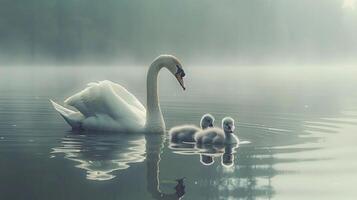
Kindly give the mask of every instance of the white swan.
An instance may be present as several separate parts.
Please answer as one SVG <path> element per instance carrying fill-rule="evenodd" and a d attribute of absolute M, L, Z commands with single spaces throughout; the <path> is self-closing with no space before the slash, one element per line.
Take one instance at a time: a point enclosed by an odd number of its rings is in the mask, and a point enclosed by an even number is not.
<path fill-rule="evenodd" d="M 177 126 L 170 129 L 169 134 L 171 142 L 195 142 L 195 141 L 194 137 L 196 132 L 201 131 L 199 130 L 204 129 L 211 127 L 213 127 L 214 120 L 215 120 L 213 116 L 210 114 L 204 114 L 201 119 L 200 122 L 201 129 L 195 125 L 187 125 Z"/>
<path fill-rule="evenodd" d="M 174 75 L 184 90 L 185 90 L 183 79 L 185 74 L 181 64 L 178 59 L 170 55 L 161 55 L 153 61 L 149 68 L 147 75 L 147 111 L 136 97 L 120 85 L 107 80 L 96 83 L 90 83 L 86 89 L 68 98 L 64 103 L 77 109 L 79 111 L 74 111 L 66 108 L 56 103 L 51 100 L 54 107 L 68 123 L 75 129 L 114 131 L 131 131 L 136 132 L 140 131 L 153 132 L 161 132 L 165 131 L 165 125 L 160 107 L 157 86 L 157 79 L 159 71 L 165 67 Z"/>
<path fill-rule="evenodd" d="M 219 128 L 211 128 L 197 132 L 195 136 L 195 139 L 198 144 L 237 144 L 239 143 L 239 139 L 233 134 L 235 127 L 234 123 L 234 119 L 230 117 L 225 117 L 222 121 L 222 126 L 223 130 Z"/>

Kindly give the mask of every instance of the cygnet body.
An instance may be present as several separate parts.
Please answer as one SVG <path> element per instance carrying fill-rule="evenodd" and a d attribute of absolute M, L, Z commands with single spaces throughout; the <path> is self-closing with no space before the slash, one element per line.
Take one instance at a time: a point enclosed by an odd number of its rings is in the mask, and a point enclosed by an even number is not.
<path fill-rule="evenodd" d="M 199 127 L 198 127 L 194 125 L 185 125 L 173 127 L 169 132 L 171 142 L 195 142 L 195 134 L 200 131 L 208 128 L 212 128 L 215 119 L 214 118 L 211 114 L 206 114 L 204 115 L 203 115 L 200 121 L 201 130 Z"/>
<path fill-rule="evenodd" d="M 234 119 L 230 117 L 225 117 L 222 121 L 222 129 L 218 128 L 210 128 L 200 131 L 195 134 L 195 141 L 199 144 L 237 144 L 240 142 L 239 141 L 238 137 L 234 135 L 234 131 L 235 127 L 234 123 Z"/>

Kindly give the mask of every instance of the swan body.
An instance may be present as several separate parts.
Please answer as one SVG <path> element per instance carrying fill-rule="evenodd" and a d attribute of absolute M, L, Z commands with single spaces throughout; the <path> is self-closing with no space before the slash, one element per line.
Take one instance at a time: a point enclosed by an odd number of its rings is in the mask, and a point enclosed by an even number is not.
<path fill-rule="evenodd" d="M 204 114 L 206 115 L 203 115 L 200 121 L 200 123 L 201 129 L 194 125 L 187 125 L 177 126 L 171 129 L 170 129 L 169 133 L 171 142 L 195 142 L 195 137 L 194 137 L 196 133 L 197 132 L 203 129 L 210 128 L 208 127 L 213 127 L 214 119 L 214 117 L 213 116 L 209 114 Z"/>
<path fill-rule="evenodd" d="M 72 110 L 58 104 L 51 100 L 53 106 L 73 129 L 111 131 L 126 131 L 139 132 L 143 131 L 150 132 L 162 132 L 166 129 L 159 103 L 157 87 L 157 77 L 160 70 L 165 67 L 174 75 L 184 90 L 183 78 L 185 74 L 179 61 L 174 56 L 166 55 L 161 55 L 153 61 L 149 68 L 147 75 L 147 107 L 146 109 L 138 99 L 125 88 L 120 85 L 107 80 L 96 83 L 91 83 L 82 91 L 72 96 L 65 100 L 65 104 L 77 110 Z"/>
<path fill-rule="evenodd" d="M 233 119 L 229 117 L 227 117 L 222 120 L 222 128 L 224 129 L 216 128 L 211 128 L 197 132 L 195 136 L 195 139 L 198 144 L 237 144 L 239 143 L 239 139 L 233 133 L 233 132 L 235 128 Z"/>
<path fill-rule="evenodd" d="M 75 112 L 65 108 L 56 103 L 51 101 L 54 107 L 74 129 L 97 130 L 113 131 L 118 130 L 127 131 L 125 130 L 138 131 L 143 128 L 145 124 L 146 114 L 145 108 L 135 96 L 134 96 L 123 87 L 110 81 L 105 80 L 97 83 L 89 83 L 87 88 L 80 92 L 66 99 L 65 104 L 76 108 L 79 112 Z"/>

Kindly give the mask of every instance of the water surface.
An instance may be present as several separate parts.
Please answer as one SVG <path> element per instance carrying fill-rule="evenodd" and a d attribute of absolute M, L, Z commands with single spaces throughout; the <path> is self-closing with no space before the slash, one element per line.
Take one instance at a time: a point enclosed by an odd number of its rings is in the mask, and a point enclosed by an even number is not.
<path fill-rule="evenodd" d="M 202 114 L 209 112 L 215 116 L 218 127 L 222 118 L 228 114 L 237 120 L 237 134 L 241 140 L 250 142 L 237 148 L 233 147 L 198 149 L 190 145 L 175 145 L 170 143 L 165 136 L 158 135 L 93 133 L 89 134 L 72 132 L 67 124 L 52 108 L 49 102 L 50 98 L 62 103 L 65 98 L 81 90 L 89 82 L 107 79 L 122 84 L 145 104 L 145 78 L 146 68 L 138 67 L 83 67 L 78 68 L 66 67 L 31 68 L 27 67 L 1 68 L 0 77 L 0 199 L 52 200 L 105 199 L 111 200 L 126 199 L 177 199 L 183 195 L 182 199 L 353 199 L 357 194 L 355 188 L 357 176 L 356 144 L 357 120 L 357 94 L 354 89 L 357 84 L 357 70 L 346 67 L 199 67 L 185 67 L 187 91 L 184 92 L 167 71 L 161 73 L 159 82 L 161 103 L 167 127 L 188 123 L 197 125 Z M 179 183 L 175 180 L 184 178 L 183 183 Z"/>

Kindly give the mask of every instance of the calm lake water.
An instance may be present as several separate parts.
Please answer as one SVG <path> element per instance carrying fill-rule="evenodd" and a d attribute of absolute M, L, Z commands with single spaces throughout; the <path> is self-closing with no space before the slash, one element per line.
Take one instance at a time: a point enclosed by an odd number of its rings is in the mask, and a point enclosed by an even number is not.
<path fill-rule="evenodd" d="M 0 68 L 0 200 L 85 200 L 176 199 L 183 195 L 182 199 L 285 199 L 355 199 L 357 195 L 355 187 L 357 183 L 357 69 L 346 67 L 196 67 L 184 66 L 187 90 L 183 91 L 172 76 L 166 71 L 160 72 L 160 98 L 166 124 L 168 128 L 186 123 L 197 124 L 204 113 L 214 114 L 218 127 L 222 118 L 229 115 L 236 119 L 236 133 L 241 140 L 250 142 L 234 147 L 198 149 L 188 145 L 173 145 L 162 135 L 92 133 L 88 134 L 72 132 L 63 119 L 54 111 L 49 102 L 50 98 L 60 103 L 67 97 L 84 88 L 87 83 L 107 79 L 122 84 L 145 104 L 145 82 L 146 68 L 140 67 L 30 67 Z M 183 183 L 175 181 L 185 177 Z"/>

